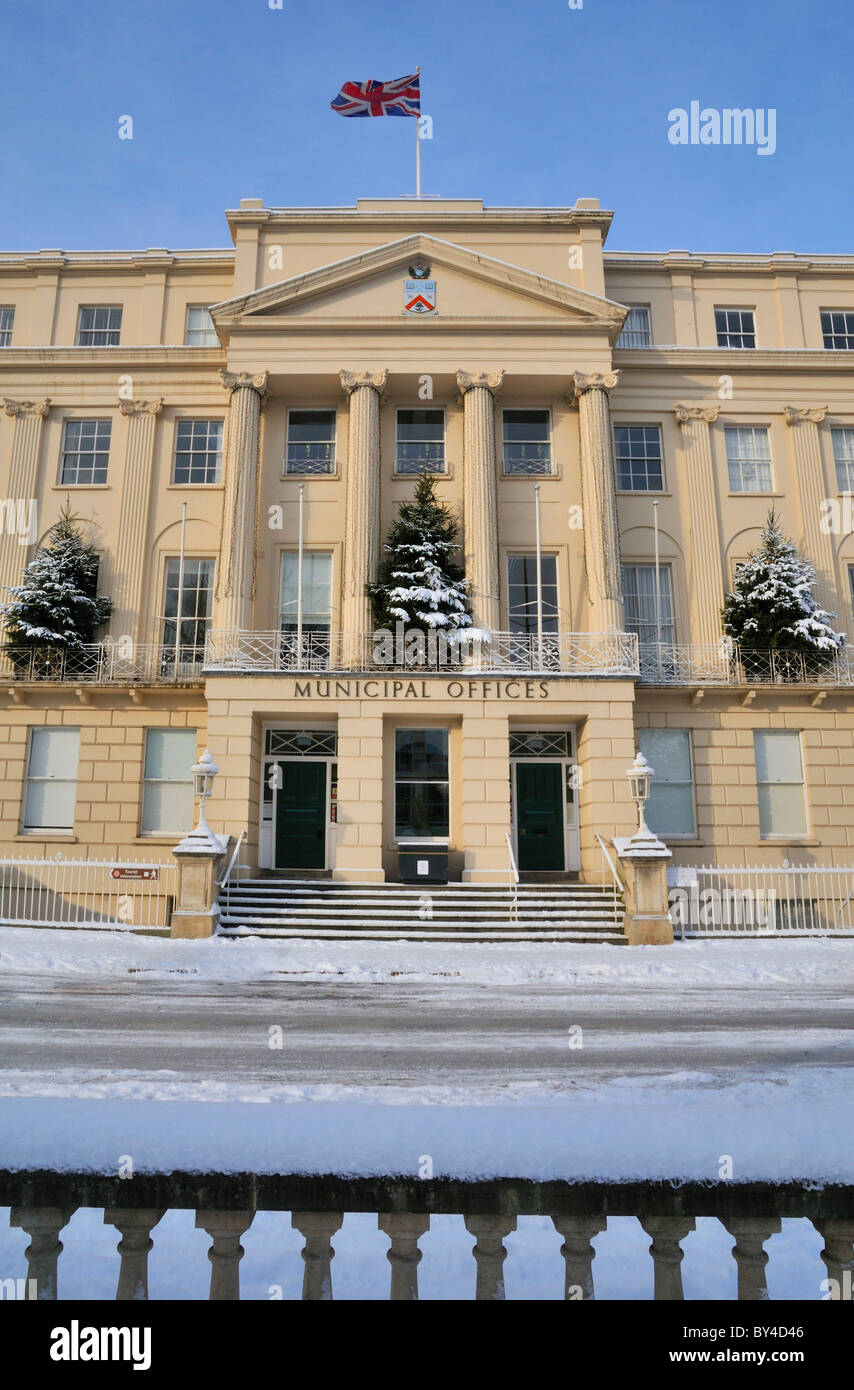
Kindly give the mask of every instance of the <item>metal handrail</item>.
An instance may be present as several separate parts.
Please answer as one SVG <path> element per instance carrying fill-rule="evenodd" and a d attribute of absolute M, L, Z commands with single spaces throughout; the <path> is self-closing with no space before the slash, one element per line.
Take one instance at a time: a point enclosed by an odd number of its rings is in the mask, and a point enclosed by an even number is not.
<path fill-rule="evenodd" d="M 505 835 L 509 856 L 509 867 L 511 887 L 511 898 L 510 921 L 518 921 L 518 892 L 519 874 L 513 850 L 511 834 L 508 830 Z"/>
<path fill-rule="evenodd" d="M 603 858 L 607 863 L 610 869 L 613 881 L 620 894 L 624 895 L 625 891 L 624 886 L 609 852 L 605 841 L 600 833 L 594 832 L 595 839 L 598 841 Z M 614 899 L 614 925 L 616 930 L 618 920 L 617 897 L 615 892 Z"/>
<path fill-rule="evenodd" d="M 245 827 L 237 838 L 231 858 L 225 871 L 218 881 L 218 887 L 223 888 L 228 885 L 235 861 L 238 857 L 243 842 L 247 837 L 248 833 Z"/>

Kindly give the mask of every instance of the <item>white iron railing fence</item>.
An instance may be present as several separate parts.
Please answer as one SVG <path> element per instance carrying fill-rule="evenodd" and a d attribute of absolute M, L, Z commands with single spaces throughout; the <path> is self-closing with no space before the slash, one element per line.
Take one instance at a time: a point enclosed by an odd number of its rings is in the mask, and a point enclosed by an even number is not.
<path fill-rule="evenodd" d="M 174 646 L 106 641 L 70 649 L 54 647 L 17 647 L 4 650 L 0 656 L 0 679 L 7 681 L 78 682 L 82 684 L 168 683 L 201 682 L 203 649 L 199 647 L 180 647 L 177 652 Z"/>
<path fill-rule="evenodd" d="M 644 643 L 640 647 L 640 678 L 642 683 L 664 685 L 692 685 L 803 684 L 854 685 L 854 646 L 845 646 L 835 652 L 809 654 L 782 649 L 757 650 L 723 642 L 709 645 L 680 645 Z"/>
<path fill-rule="evenodd" d="M 543 634 L 493 633 L 490 641 L 472 640 L 455 649 L 430 639 L 410 645 L 382 633 L 355 635 L 337 632 L 314 632 L 301 635 L 271 631 L 214 630 L 208 633 L 204 665 L 206 671 L 293 671 L 430 672 L 498 671 L 511 675 L 527 672 L 554 672 L 578 675 L 638 675 L 638 637 L 627 632 Z"/>
<path fill-rule="evenodd" d="M 59 927 L 79 927 L 137 931 L 169 931 L 176 887 L 176 865 L 118 859 L 109 861 L 23 858 L 2 858 L 0 862 L 0 925 Z"/>
<path fill-rule="evenodd" d="M 771 937 L 840 934 L 854 934 L 854 867 L 782 866 L 722 867 L 706 866 L 695 868 L 679 867 L 668 871 L 670 914 L 676 937 L 758 936 Z"/>

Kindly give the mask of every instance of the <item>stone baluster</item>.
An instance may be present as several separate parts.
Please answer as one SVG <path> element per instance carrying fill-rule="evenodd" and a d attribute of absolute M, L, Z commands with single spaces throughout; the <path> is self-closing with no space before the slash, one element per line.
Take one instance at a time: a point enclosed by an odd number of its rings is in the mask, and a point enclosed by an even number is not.
<path fill-rule="evenodd" d="M 593 1237 L 607 1229 L 605 1215 L 596 1217 L 586 1217 L 552 1216 L 553 1224 L 564 1239 L 561 1249 L 565 1264 L 565 1300 L 581 1300 L 587 1301 L 595 1299 L 592 1265 L 596 1252 L 591 1243 Z"/>
<path fill-rule="evenodd" d="M 678 1301 L 684 1298 L 682 1282 L 681 1266 L 684 1255 L 680 1243 L 697 1226 L 693 1218 L 662 1216 L 647 1216 L 640 1219 L 642 1227 L 652 1240 L 650 1248 L 654 1270 L 654 1299 L 658 1301 Z"/>
<path fill-rule="evenodd" d="M 0 532 L 0 596 L 6 601 L 6 587 L 18 585 L 28 557 L 28 547 L 38 539 L 37 497 L 39 464 L 44 421 L 50 408 L 50 399 L 34 401 L 3 398 L 0 403 L 6 415 L 14 419 L 14 428 L 9 460 L 8 482 L 5 486 L 5 497 L 15 505 L 16 529 L 10 530 L 8 523 Z"/>
<path fill-rule="evenodd" d="M 816 569 L 816 597 L 823 608 L 833 612 L 836 587 L 835 541 L 832 534 L 822 529 L 823 499 L 836 494 L 836 478 L 828 491 L 825 478 L 819 429 L 828 411 L 827 405 L 813 408 L 784 407 L 785 424 L 790 428 L 793 442 L 795 467 L 794 472 L 799 496 L 804 550 Z"/>
<path fill-rule="evenodd" d="M 239 1263 L 245 1253 L 239 1238 L 251 1227 L 254 1211 L 231 1211 L 210 1209 L 197 1211 L 195 1221 L 196 1228 L 205 1230 L 213 1242 L 207 1254 L 212 1266 L 209 1297 L 211 1301 L 239 1301 Z"/>
<path fill-rule="evenodd" d="M 769 1258 L 762 1245 L 781 1229 L 780 1218 L 769 1217 L 760 1219 L 748 1218 L 733 1218 L 721 1221 L 725 1228 L 737 1241 L 732 1251 L 738 1270 L 738 1300 L 743 1301 L 767 1301 L 766 1267 Z"/>
<path fill-rule="evenodd" d="M 508 1251 L 501 1241 L 517 1228 L 516 1217 L 492 1216 L 466 1216 L 465 1221 L 466 1229 L 477 1239 L 472 1251 L 477 1265 L 476 1300 L 505 1300 L 503 1265 Z"/>
<path fill-rule="evenodd" d="M 370 604 L 365 591 L 366 584 L 376 579 L 379 551 L 380 499 L 380 439 L 379 416 L 388 376 L 387 370 L 376 372 L 355 372 L 343 370 L 340 374 L 340 381 L 349 403 L 348 457 L 346 478 L 345 523 L 341 620 L 346 664 L 356 668 L 360 666 L 367 635 L 373 630 Z"/>
<path fill-rule="evenodd" d="M 608 394 L 618 383 L 619 371 L 604 373 L 575 373 L 573 377 L 573 399 L 578 401 L 579 417 L 586 591 L 591 608 L 590 623 L 592 631 L 622 630 L 624 626 L 613 447 Z"/>
<path fill-rule="evenodd" d="M 293 1212 L 291 1218 L 292 1227 L 300 1232 L 306 1242 L 302 1255 L 304 1270 L 302 1300 L 332 1301 L 331 1262 L 335 1254 L 330 1240 L 343 1224 L 343 1213 L 315 1212 Z"/>
<path fill-rule="evenodd" d="M 116 1227 L 121 1235 L 117 1248 L 121 1261 L 116 1297 L 116 1301 L 146 1301 L 148 1297 L 148 1255 L 154 1244 L 149 1233 L 165 1214 L 165 1209 L 106 1208 L 104 1214 L 104 1223 Z"/>
<path fill-rule="evenodd" d="M 721 612 L 724 599 L 723 549 L 719 532 L 718 516 L 719 512 L 715 468 L 712 452 L 710 427 L 718 418 L 721 407 L 675 404 L 674 411 L 681 430 L 685 461 L 685 494 L 688 513 L 690 544 L 687 549 L 691 596 L 693 640 L 700 644 L 715 645 L 722 639 Z"/>
<path fill-rule="evenodd" d="M 387 1253 L 387 1258 L 391 1265 L 391 1282 L 390 1297 L 392 1301 L 410 1301 L 418 1299 L 417 1269 L 423 1254 L 418 1248 L 418 1239 L 429 1230 L 429 1216 L 414 1213 L 386 1214 L 381 1213 L 378 1217 L 378 1227 L 391 1239 L 391 1247 Z"/>
<path fill-rule="evenodd" d="M 499 591 L 497 469 L 495 430 L 495 399 L 503 383 L 504 371 L 472 373 L 457 371 L 457 385 L 464 404 L 464 456 L 463 479 L 464 551 L 465 573 L 470 585 L 471 610 L 476 628 L 496 631 L 499 626 Z"/>
<path fill-rule="evenodd" d="M 24 1230 L 31 1239 L 31 1244 L 24 1250 L 28 1265 L 28 1280 L 34 1282 L 36 1300 L 57 1300 L 57 1272 L 58 1260 L 63 1248 L 58 1234 L 69 1221 L 76 1208 L 19 1206 L 11 1208 L 10 1225 Z M 28 1281 L 26 1295 L 28 1300 L 31 1296 L 31 1285 Z"/>
<path fill-rule="evenodd" d="M 839 1299 L 854 1300 L 854 1221 L 838 1218 L 813 1219 L 813 1224 L 824 1239 L 825 1245 L 820 1254 L 826 1268 L 828 1279 L 836 1282 Z"/>
<path fill-rule="evenodd" d="M 147 522 L 153 472 L 156 419 L 162 409 L 162 400 L 118 399 L 119 410 L 128 420 L 124 468 L 116 545 L 114 575 L 115 609 L 111 619 L 111 632 L 118 636 L 129 636 L 136 642 L 140 637 L 139 627 L 144 609 L 145 583 L 150 581 L 149 552 L 147 542 Z"/>
<path fill-rule="evenodd" d="M 226 434 L 225 481 L 221 546 L 216 585 L 219 607 L 218 626 L 227 629 L 251 629 L 257 544 L 257 504 L 261 406 L 267 391 L 268 376 L 266 372 L 255 374 L 221 370 L 222 385 L 230 392 L 230 408 Z"/>

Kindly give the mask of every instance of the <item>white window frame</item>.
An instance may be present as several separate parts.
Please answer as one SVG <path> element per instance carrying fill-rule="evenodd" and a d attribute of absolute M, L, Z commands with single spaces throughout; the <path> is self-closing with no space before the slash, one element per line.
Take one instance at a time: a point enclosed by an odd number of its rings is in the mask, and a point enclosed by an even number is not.
<path fill-rule="evenodd" d="M 121 336 L 123 320 L 123 305 L 115 304 L 86 303 L 78 305 L 77 328 L 75 340 L 75 345 L 92 349 L 120 346 Z M 101 327 L 83 328 L 82 323 L 83 314 L 91 312 L 96 313 L 104 310 L 107 314 L 118 312 L 118 327 Z M 104 343 L 97 343 L 90 341 L 81 341 L 82 334 L 92 337 L 104 334 L 116 335 L 114 342 Z"/>
<path fill-rule="evenodd" d="M 755 350 L 757 345 L 756 316 L 755 306 L 715 305 L 714 310 L 716 345 L 724 350 L 750 351 Z M 731 326 L 728 317 L 726 329 L 718 328 L 717 314 L 749 316 L 751 327 L 746 329 L 742 320 L 737 328 Z M 736 343 L 720 343 L 721 333 L 728 338 L 750 336 L 754 339 L 752 344 Z"/>
<path fill-rule="evenodd" d="M 854 492 L 854 426 L 836 426 L 831 428 L 830 432 L 837 486 L 837 490 L 841 493 Z M 843 447 L 837 448 L 838 442 Z"/>
<path fill-rule="evenodd" d="M 76 812 L 76 800 L 79 769 L 80 729 L 72 726 L 58 725 L 35 725 L 30 728 L 28 740 L 26 771 L 22 811 L 22 831 L 26 833 L 49 832 L 47 833 L 65 834 L 73 832 Z M 34 749 L 40 735 L 60 733 L 76 736 L 76 761 L 74 778 L 66 777 L 58 778 L 49 772 L 45 775 L 34 775 L 31 770 Z M 73 810 L 70 824 L 51 824 L 41 821 L 37 822 L 30 819 L 30 790 L 36 786 L 42 786 L 49 782 L 54 782 L 73 789 Z"/>
<path fill-rule="evenodd" d="M 163 659 L 167 664 L 174 659 L 175 638 L 167 639 L 165 633 L 167 623 L 175 624 L 175 633 L 180 638 L 182 624 L 196 624 L 196 638 L 198 639 L 198 625 L 202 624 L 203 641 L 200 645 L 197 639 L 194 643 L 178 642 L 178 663 L 196 663 L 201 658 L 197 655 L 187 656 L 188 651 L 195 653 L 204 648 L 204 638 L 210 630 L 213 618 L 216 577 L 216 557 L 201 555 L 185 555 L 183 576 L 184 582 L 183 591 L 178 590 L 176 615 L 166 615 L 166 606 L 170 572 L 181 578 L 180 556 L 166 555 L 163 559 L 163 575 L 161 585 L 161 607 L 158 624 L 161 645 L 163 649 Z M 209 564 L 210 583 L 208 588 L 209 610 L 206 615 L 200 615 L 197 605 L 194 614 L 181 614 L 183 593 L 190 590 L 187 580 L 189 566 L 198 564 Z M 201 587 L 195 585 L 197 597 Z"/>
<path fill-rule="evenodd" d="M 448 471 L 447 448 L 447 416 L 445 407 L 424 402 L 416 406 L 397 406 L 395 412 L 394 474 L 399 477 L 419 477 L 426 473 L 431 473 L 438 477 L 446 476 Z M 402 469 L 399 467 L 398 448 L 400 443 L 399 430 L 400 412 L 410 410 L 427 410 L 442 413 L 442 455 L 441 466 L 436 468 Z"/>
<path fill-rule="evenodd" d="M 194 811 L 193 776 L 190 770 L 196 760 L 196 750 L 198 738 L 198 729 L 152 726 L 145 729 L 144 733 L 139 832 L 140 837 L 172 836 L 176 834 L 186 834 L 192 827 L 192 820 Z M 146 775 L 149 736 L 153 734 L 165 736 L 174 735 L 192 736 L 194 745 L 193 760 L 185 771 L 184 776 L 154 778 Z M 188 824 L 164 825 L 153 828 L 145 828 L 147 792 L 149 787 L 162 787 L 167 785 L 189 787 L 191 793 L 188 814 L 190 819 Z"/>
<path fill-rule="evenodd" d="M 662 427 L 660 423 L 652 423 L 632 421 L 616 421 L 613 426 L 614 436 L 614 457 L 616 486 L 618 491 L 632 493 L 663 493 L 666 489 L 665 465 Z M 659 452 L 660 483 L 656 486 L 638 487 L 627 486 L 620 478 L 620 461 L 617 450 L 617 430 L 628 429 L 656 430 L 658 436 Z M 649 457 L 645 451 L 643 459 L 646 469 L 646 475 L 648 480 L 648 467 Z M 645 438 L 644 445 L 646 451 L 647 442 Z"/>
<path fill-rule="evenodd" d="M 62 487 L 108 487 L 109 477 L 109 458 L 112 442 L 112 419 L 108 417 L 66 417 L 63 421 L 58 477 L 58 485 Z M 95 438 L 95 447 L 91 449 L 67 448 L 68 431 L 70 426 L 88 424 L 107 427 L 106 448 L 98 447 L 100 431 L 96 429 Z M 78 481 L 81 468 L 80 458 L 90 456 L 93 461 L 91 467 L 93 481 Z M 94 460 L 97 455 L 106 452 L 107 460 L 105 475 L 102 481 L 94 481 L 96 465 Z M 76 476 L 72 479 L 65 476 L 66 458 L 73 459 Z"/>
<path fill-rule="evenodd" d="M 824 350 L 838 350 L 849 351 L 854 349 L 854 308 L 821 308 L 820 313 L 820 321 Z M 821 320 L 823 315 L 845 315 L 845 327 L 844 332 L 840 333 L 835 332 L 831 323 L 830 330 L 826 331 Z M 849 340 L 841 349 L 838 345 L 829 345 L 824 341 L 828 337 L 843 337 Z"/>
<path fill-rule="evenodd" d="M 672 561 L 660 562 L 659 571 L 660 578 L 659 595 L 659 628 L 662 635 L 662 646 L 675 646 L 677 642 L 677 630 L 673 568 Z M 626 614 L 626 630 L 637 632 L 640 646 L 655 645 L 656 622 L 654 612 L 652 622 L 637 622 L 634 628 L 629 626 L 628 614 Z M 621 587 L 625 604 L 626 594 L 625 578 L 627 570 L 651 570 L 654 579 L 655 566 L 653 561 L 642 560 L 638 561 L 623 562 L 621 566 Z M 649 642 L 645 642 L 638 630 L 639 626 L 652 629 L 652 635 Z M 664 616 L 666 600 L 669 600 L 669 620 Z M 654 582 L 650 595 L 654 610 L 655 600 Z M 636 584 L 632 597 L 641 597 Z M 666 635 L 668 627 L 672 633 L 672 638 Z M 662 579 L 666 573 L 667 580 Z"/>
<path fill-rule="evenodd" d="M 431 724 L 406 724 L 393 727 L 393 794 L 392 815 L 394 844 L 404 847 L 450 846 L 452 837 L 453 801 L 452 754 L 451 725 Z M 448 829 L 446 834 L 435 836 L 407 836 L 397 834 L 397 788 L 399 784 L 411 784 L 415 782 L 432 782 L 447 786 Z M 397 777 L 396 762 L 397 735 L 406 732 L 426 732 L 444 732 L 447 742 L 447 778 L 429 778 Z"/>
<path fill-rule="evenodd" d="M 807 794 L 802 735 L 800 731 L 790 730 L 754 730 L 754 761 L 756 776 L 760 834 L 761 840 L 801 840 L 809 837 L 809 806 Z M 801 829 L 784 831 L 763 829 L 762 802 L 759 789 L 764 786 L 773 786 L 800 787 L 803 812 L 803 825 Z M 760 779 L 757 753 L 760 739 L 770 739 L 791 738 L 796 740 L 800 765 L 801 776 L 799 782 L 784 781 L 780 779 Z"/>
<path fill-rule="evenodd" d="M 614 349 L 620 350 L 645 348 L 653 345 L 651 321 L 651 305 L 647 304 L 628 304 L 629 311 Z M 644 320 L 643 327 L 638 321 Z"/>
<path fill-rule="evenodd" d="M 662 829 L 652 826 L 653 832 L 669 840 L 693 839 L 697 837 L 696 783 L 694 773 L 694 756 L 692 731 L 688 729 L 649 727 L 638 731 L 638 743 L 653 768 L 652 791 L 656 784 L 666 786 L 689 787 L 691 794 L 691 828 L 680 831 Z M 689 777 L 687 781 L 682 778 L 672 778 L 662 775 L 656 764 L 656 753 L 644 749 L 643 745 L 648 740 L 653 744 L 657 734 L 677 735 L 687 739 Z"/>
<path fill-rule="evenodd" d="M 775 476 L 770 427 L 766 425 L 732 424 L 724 427 L 724 439 L 727 463 L 729 492 L 741 495 L 766 495 L 773 494 L 775 490 Z M 767 459 L 741 452 L 743 447 L 739 443 L 738 454 L 734 459 L 729 442 L 737 436 L 748 432 L 755 439 L 763 435 L 767 443 Z M 753 466 L 755 474 L 758 480 L 760 466 L 767 466 L 768 487 L 745 487 L 745 464 Z"/>
<path fill-rule="evenodd" d="M 172 461 L 171 485 L 182 487 L 209 487 L 222 485 L 223 477 L 223 459 L 225 428 L 223 417 L 206 417 L 188 416 L 175 418 Z M 179 450 L 179 438 L 182 426 L 207 425 L 207 442 L 210 443 L 210 425 L 220 425 L 219 446 L 215 453 L 216 462 L 214 479 L 201 482 L 190 480 L 180 482 L 176 476 L 179 453 L 192 455 L 203 452 L 208 460 L 213 452 L 209 447 L 202 449 L 191 448 Z"/>
<path fill-rule="evenodd" d="M 288 547 L 280 551 L 277 601 L 278 627 L 280 632 L 284 631 L 283 623 L 287 622 L 290 628 L 295 630 L 297 621 L 296 605 L 286 615 L 283 608 L 283 583 L 285 563 L 285 557 L 294 557 L 298 562 L 298 550 Z M 327 556 L 329 561 L 329 600 L 325 631 L 331 633 L 334 608 L 335 582 L 335 552 L 332 548 L 318 547 L 304 549 L 303 556 L 305 561 L 314 556 Z M 323 630 L 323 617 L 313 610 L 309 612 L 304 605 L 303 614 L 304 631 L 312 630 L 317 631 Z M 304 564 L 304 588 L 305 586 L 305 562 Z"/>
<path fill-rule="evenodd" d="M 555 477 L 554 427 L 552 407 L 531 404 L 501 407 L 501 460 L 502 476 L 520 478 Z M 546 414 L 548 423 L 548 468 L 544 470 L 529 470 L 517 468 L 508 469 L 505 453 L 505 421 L 507 414 L 521 411 L 538 411 Z M 532 440 L 528 442 L 534 443 L 539 442 Z"/>
<path fill-rule="evenodd" d="M 207 305 L 203 304 L 193 303 L 186 305 L 184 345 L 193 347 L 220 347 L 220 343 Z M 206 323 L 200 328 L 191 327 L 190 320 L 191 314 L 199 311 L 206 313 L 209 321 L 209 327 Z M 193 341 L 192 334 L 208 341 Z"/>
<path fill-rule="evenodd" d="M 14 327 L 15 311 L 16 305 L 0 305 L 0 347 L 10 347 Z"/>
<path fill-rule="evenodd" d="M 310 406 L 289 407 L 286 412 L 283 477 L 326 477 L 335 476 L 338 471 L 338 455 L 339 412 L 337 408 L 320 405 Z M 324 470 L 291 468 L 289 464 L 290 430 L 291 415 L 307 412 L 330 414 L 333 418 L 333 430 L 331 442 L 331 454 L 329 460 L 329 467 Z"/>

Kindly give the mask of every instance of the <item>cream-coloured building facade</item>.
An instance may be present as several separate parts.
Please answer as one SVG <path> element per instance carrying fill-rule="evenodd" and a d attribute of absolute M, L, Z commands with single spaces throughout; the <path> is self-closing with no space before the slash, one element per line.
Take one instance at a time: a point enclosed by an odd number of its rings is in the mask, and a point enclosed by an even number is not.
<path fill-rule="evenodd" d="M 227 215 L 233 250 L 0 254 L 0 585 L 12 586 L 68 499 L 100 554 L 99 590 L 115 603 L 109 626 L 83 657 L 3 658 L 2 853 L 167 859 L 192 814 L 190 759 L 208 746 L 221 770 L 208 818 L 217 831 L 248 831 L 244 858 L 257 868 L 315 872 L 355 883 L 397 878 L 399 850 L 448 846 L 450 877 L 477 884 L 506 881 L 510 848 L 524 873 L 599 875 L 598 835 L 630 835 L 637 821 L 625 774 L 640 746 L 656 771 L 649 816 L 679 864 L 854 863 L 854 662 L 847 646 L 826 666 L 781 657 L 758 665 L 722 643 L 720 609 L 735 566 L 757 544 L 770 504 L 818 572 L 817 595 L 853 643 L 850 492 L 854 485 L 854 257 L 606 252 L 610 214 L 589 198 L 567 208 L 486 208 L 477 200 L 360 200 L 355 208 L 269 208 L 250 198 Z M 475 622 L 493 636 L 459 666 L 426 669 L 378 656 L 366 594 L 389 526 L 425 468 L 458 518 Z M 414 279 L 435 308 L 407 313 Z M 542 582 L 537 595 L 537 496 Z"/>

